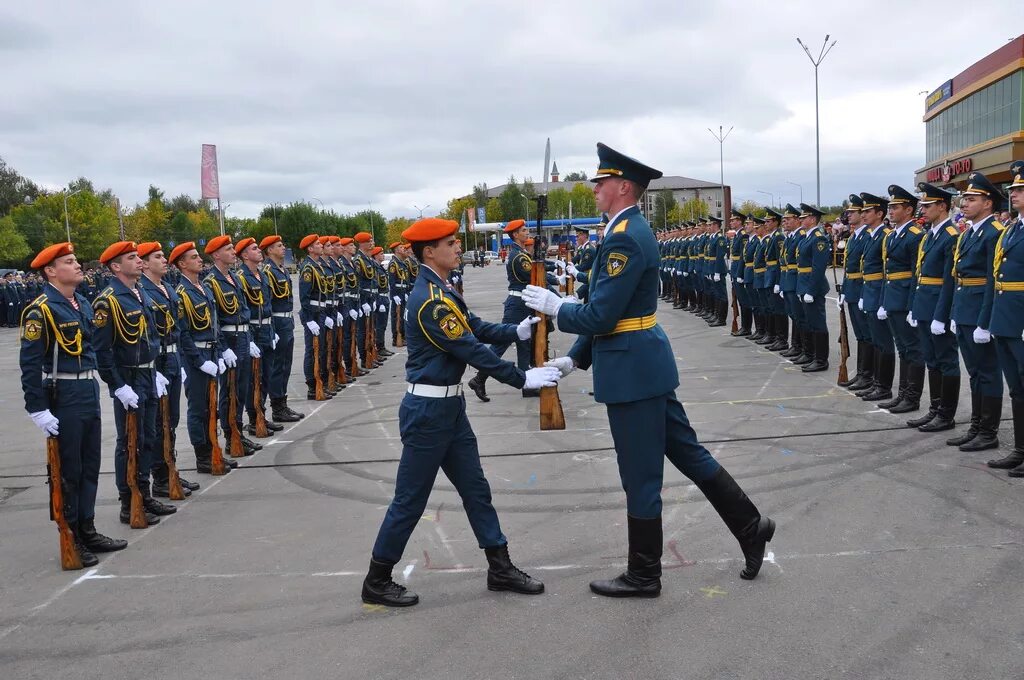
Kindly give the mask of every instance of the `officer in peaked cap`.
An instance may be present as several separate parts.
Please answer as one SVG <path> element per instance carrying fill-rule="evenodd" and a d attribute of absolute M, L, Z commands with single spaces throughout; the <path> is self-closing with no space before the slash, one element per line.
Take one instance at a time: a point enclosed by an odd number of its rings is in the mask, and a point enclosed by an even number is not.
<path fill-rule="evenodd" d="M 786 308 L 787 315 L 791 321 L 791 337 L 788 349 L 779 353 L 783 357 L 793 359 L 804 356 L 803 340 L 805 331 L 804 326 L 803 306 L 796 294 L 798 272 L 797 255 L 797 247 L 805 232 L 800 226 L 800 210 L 787 203 L 783 213 L 783 225 L 786 234 L 783 243 L 780 266 L 782 281 L 780 289 Z"/>
<path fill-rule="evenodd" d="M 878 318 L 877 311 L 882 305 L 884 290 L 884 240 L 890 231 L 882 224 L 888 210 L 888 200 L 863 191 L 860 195 L 862 200 L 861 217 L 867 233 L 861 258 L 862 286 L 857 307 L 868 330 L 872 346 L 871 384 L 854 393 L 866 401 L 877 401 L 892 398 L 891 388 L 895 371 L 895 348 L 890 328 L 886 320 Z"/>
<path fill-rule="evenodd" d="M 730 277 L 732 281 L 732 295 L 740 311 L 742 321 L 733 335 L 738 336 L 751 336 L 752 307 L 744 275 L 744 256 L 750 236 L 744 228 L 747 216 L 738 210 L 732 208 L 729 224 L 734 233 L 730 246 Z"/>
<path fill-rule="evenodd" d="M 854 391 L 864 389 L 870 386 L 873 366 L 873 351 L 870 339 L 870 330 L 863 315 L 858 309 L 863 283 L 863 274 L 861 270 L 861 261 L 869 236 L 867 228 L 863 220 L 862 210 L 864 202 L 858 194 L 850 194 L 846 211 L 846 219 L 851 230 L 846 242 L 844 254 L 844 276 L 837 292 L 839 296 L 837 305 L 841 310 L 846 304 L 852 312 L 848 315 L 856 342 L 857 372 L 844 385 L 841 381 L 838 385 Z"/>
<path fill-rule="evenodd" d="M 797 293 L 802 303 L 806 333 L 804 337 L 804 354 L 812 360 L 808 362 L 803 361 L 803 357 L 795 358 L 794 363 L 801 365 L 804 372 L 814 372 L 827 370 L 830 345 L 828 328 L 825 316 L 824 300 L 829 288 L 826 278 L 826 271 L 832 260 L 832 241 L 820 223 L 824 211 L 805 203 L 801 203 L 800 223 L 806 232 L 798 247 L 797 266 Z"/>
<path fill-rule="evenodd" d="M 766 209 L 765 248 L 765 263 L 766 269 L 763 289 L 769 332 L 774 338 L 774 342 L 765 344 L 769 351 L 782 351 L 788 349 L 788 326 L 784 300 L 779 294 L 781 290 L 781 252 L 784 246 L 784 234 L 781 228 L 783 214 L 771 208 Z"/>

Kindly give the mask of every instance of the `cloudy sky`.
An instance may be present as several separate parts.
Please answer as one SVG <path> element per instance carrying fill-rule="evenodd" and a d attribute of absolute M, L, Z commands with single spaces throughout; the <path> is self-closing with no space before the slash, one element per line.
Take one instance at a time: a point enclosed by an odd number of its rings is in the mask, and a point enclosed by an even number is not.
<path fill-rule="evenodd" d="M 388 215 L 432 213 L 476 183 L 503 184 L 508 175 L 541 177 L 544 139 L 549 136 L 561 172 L 596 169 L 595 143 L 601 140 L 669 173 L 718 181 L 719 147 L 706 128 L 735 126 L 725 145 L 725 175 L 737 199 L 768 200 L 758 189 L 795 204 L 801 183 L 805 200 L 814 201 L 814 70 L 795 38 L 800 37 L 816 52 L 827 32 L 838 42 L 821 67 L 822 202 L 837 203 L 852 190 L 880 192 L 891 182 L 909 184 L 924 161 L 923 90 L 930 91 L 1022 31 L 1024 6 L 1019 0 L 836 3 L 817 0 L 778 3 L 649 1 L 528 2 L 276 2 L 246 1 L 145 3 L 36 1 L 6 4 L 0 11 L 0 59 L 5 75 L 0 107 L 0 156 L 29 178 L 54 189 L 83 174 L 131 204 L 144 199 L 150 182 L 173 194 L 199 194 L 200 145 L 218 145 L 222 194 L 231 214 L 254 215 L 265 203 L 316 199 L 343 213 L 370 206 Z"/>

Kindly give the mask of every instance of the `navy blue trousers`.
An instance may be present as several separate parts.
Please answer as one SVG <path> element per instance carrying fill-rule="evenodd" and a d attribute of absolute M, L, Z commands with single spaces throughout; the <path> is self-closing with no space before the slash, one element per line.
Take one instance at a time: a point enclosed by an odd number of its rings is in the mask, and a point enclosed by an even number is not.
<path fill-rule="evenodd" d="M 988 343 L 982 344 L 976 344 L 973 340 L 973 334 L 976 326 L 964 325 L 957 324 L 956 334 L 961 354 L 968 372 L 971 391 L 987 397 L 1003 397 L 1003 382 L 1000 373 L 1000 364 L 994 339 Z"/>
<path fill-rule="evenodd" d="M 80 520 L 94 519 L 101 459 L 101 421 L 99 399 L 99 387 L 95 379 L 87 380 L 57 380 L 57 402 L 50 401 L 50 410 L 59 421 L 59 433 L 58 438 L 62 478 L 64 483 L 65 518 L 72 527 Z"/>
<path fill-rule="evenodd" d="M 231 417 L 242 431 L 242 414 L 251 388 L 251 359 L 249 349 L 250 337 L 248 333 L 224 333 L 226 347 L 232 349 L 237 357 L 237 363 L 235 368 L 236 382 L 236 408 L 233 414 L 230 410 L 229 377 L 231 368 L 220 377 L 220 390 L 218 402 L 218 414 L 220 418 L 221 427 L 225 437 L 229 436 Z"/>
<path fill-rule="evenodd" d="M 939 371 L 942 375 L 953 376 L 960 376 L 960 366 L 956 335 L 952 333 L 947 329 L 943 335 L 933 335 L 930 330 L 930 322 L 918 321 L 918 337 L 923 363 L 930 369 Z"/>
<path fill-rule="evenodd" d="M 305 381 L 307 386 L 311 387 L 315 384 L 313 347 L 314 343 L 313 339 L 314 337 L 308 327 L 303 322 L 304 344 L 304 353 L 303 368 Z M 318 338 L 320 360 L 322 372 L 326 359 L 326 338 L 325 331 L 324 316 L 321 312 L 313 319 L 320 327 L 320 334 Z"/>
<path fill-rule="evenodd" d="M 458 492 L 480 548 L 497 547 L 507 543 L 492 503 L 491 492 L 480 463 L 477 441 L 466 415 L 465 397 L 461 396 L 437 399 L 405 394 L 399 409 L 399 426 L 403 449 L 397 472 L 395 493 L 378 533 L 372 554 L 374 559 L 396 564 L 401 558 L 412 532 L 424 511 L 438 471 L 443 470 Z"/>
<path fill-rule="evenodd" d="M 288 383 L 292 368 L 294 348 L 294 327 L 295 323 L 293 317 L 276 317 L 272 319 L 273 330 L 279 337 L 276 349 L 272 349 L 268 354 L 264 354 L 265 371 L 268 375 L 267 392 L 271 398 L 277 398 L 286 397 L 288 392 Z"/>
<path fill-rule="evenodd" d="M 1024 341 L 1019 337 L 1010 337 L 994 336 L 992 341 L 996 346 L 998 361 L 1008 386 L 1011 399 L 1024 399 Z M 61 426 L 63 430 L 63 420 Z"/>
<path fill-rule="evenodd" d="M 717 473 L 720 466 L 707 449 L 700 444 L 683 408 L 673 391 L 659 396 L 633 402 L 606 404 L 610 427 L 615 447 L 620 477 L 627 499 L 627 511 L 630 516 L 643 519 L 660 517 L 662 509 L 661 490 L 663 485 L 664 461 L 666 457 L 677 469 L 694 482 L 707 480 Z"/>
<path fill-rule="evenodd" d="M 187 405 L 186 422 L 190 443 L 195 448 L 201 448 L 211 445 L 208 429 L 209 406 L 208 395 L 210 381 L 215 379 L 186 362 L 186 371 L 188 378 L 184 386 Z"/>
<path fill-rule="evenodd" d="M 804 306 L 800 299 L 797 295 L 795 291 L 784 291 L 784 296 L 787 312 L 794 324 L 799 329 L 805 329 Z"/>
<path fill-rule="evenodd" d="M 154 460 L 150 457 L 149 440 L 156 437 L 156 421 L 157 401 L 155 397 L 154 370 L 150 369 L 122 369 L 130 379 L 128 383 L 140 398 L 136 411 L 137 433 L 137 482 L 141 488 L 148 488 L 150 473 Z M 115 448 L 115 482 L 120 494 L 125 495 L 131 492 L 127 480 L 127 444 L 126 411 L 119 399 L 115 396 L 113 400 L 115 425 L 117 434 Z"/>
<path fill-rule="evenodd" d="M 863 313 L 863 318 L 866 322 L 870 331 L 871 343 L 884 354 L 895 354 L 895 347 L 891 330 L 887 320 L 879 320 L 875 311 L 867 311 Z"/>
<path fill-rule="evenodd" d="M 269 363 L 269 358 L 272 352 L 273 330 L 271 324 L 265 325 L 254 325 L 250 327 L 252 339 L 259 349 L 261 354 L 260 377 L 260 390 L 261 401 L 259 405 L 264 410 L 269 387 L 269 373 L 272 368 Z M 256 418 L 255 385 L 251 382 L 254 375 L 250 374 L 250 388 L 243 395 L 245 406 L 251 424 L 255 423 Z M 250 371 L 252 366 L 252 357 L 249 361 Z"/>
<path fill-rule="evenodd" d="M 176 449 L 176 429 L 180 419 L 180 407 L 182 387 L 181 374 L 181 367 L 178 353 L 161 354 L 157 361 L 158 370 L 171 382 L 167 387 L 168 407 L 168 422 L 166 426 L 170 429 L 172 451 Z M 165 426 L 162 412 L 158 400 L 155 418 L 155 435 L 153 439 L 147 441 L 148 455 L 152 463 L 152 472 L 154 480 L 163 481 L 167 480 L 169 471 L 163 457 L 163 434 Z"/>
<path fill-rule="evenodd" d="M 815 295 L 812 303 L 803 302 L 802 296 L 800 296 L 800 302 L 803 312 L 803 327 L 807 330 L 813 332 L 826 332 L 828 329 L 826 322 L 825 309 L 825 301 L 826 299 L 824 295 Z"/>
<path fill-rule="evenodd" d="M 907 319 L 907 310 L 892 312 L 887 311 L 888 315 L 887 321 L 900 358 L 910 363 L 919 364 L 924 363 L 919 342 L 921 323 L 918 324 L 918 328 L 911 327 Z"/>

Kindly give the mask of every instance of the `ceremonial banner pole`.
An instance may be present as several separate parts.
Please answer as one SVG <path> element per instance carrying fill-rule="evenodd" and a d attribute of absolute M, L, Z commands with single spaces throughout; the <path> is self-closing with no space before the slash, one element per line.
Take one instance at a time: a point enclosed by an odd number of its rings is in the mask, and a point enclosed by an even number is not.
<path fill-rule="evenodd" d="M 216 199 L 217 205 L 220 235 L 225 235 L 225 229 L 219 187 L 219 177 L 216 150 L 216 146 L 211 144 L 202 144 L 201 171 L 201 199 Z"/>

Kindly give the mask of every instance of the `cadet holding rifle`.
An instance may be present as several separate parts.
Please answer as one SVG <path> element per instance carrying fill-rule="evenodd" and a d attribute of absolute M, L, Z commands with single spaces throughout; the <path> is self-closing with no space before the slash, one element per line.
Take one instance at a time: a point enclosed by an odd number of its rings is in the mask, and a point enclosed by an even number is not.
<path fill-rule="evenodd" d="M 95 379 L 97 365 L 93 342 L 92 309 L 86 298 L 74 291 L 82 280 L 82 269 L 75 256 L 73 244 L 66 242 L 45 247 L 32 261 L 31 268 L 39 271 L 46 280 L 41 294 L 27 306 L 22 316 L 20 359 L 22 387 L 29 416 L 47 437 L 48 452 L 56 445 L 58 456 L 50 463 L 51 485 L 51 512 L 62 532 L 62 568 L 69 569 L 93 566 L 99 562 L 94 553 L 122 550 L 128 542 L 110 538 L 98 533 L 95 527 L 95 507 L 101 458 L 101 423 L 98 385 Z M 72 543 L 66 546 L 69 532 Z M 59 526 L 61 518 L 67 527 Z"/>
<path fill-rule="evenodd" d="M 249 328 L 252 341 L 252 371 L 253 388 L 243 396 L 249 421 L 248 432 L 256 437 L 268 437 L 270 433 L 284 430 L 282 425 L 266 419 L 265 398 L 268 391 L 270 367 L 264 358 L 269 356 L 279 340 L 272 325 L 271 294 L 266 275 L 262 267 L 265 256 L 253 237 L 239 240 L 234 249 L 244 264 L 239 271 L 239 278 L 250 311 Z"/>
<path fill-rule="evenodd" d="M 295 422 L 302 419 L 303 414 L 294 411 L 288 405 L 288 382 L 291 372 L 294 348 L 294 331 L 295 323 L 293 313 L 294 302 L 290 276 L 284 266 L 285 247 L 280 236 L 275 235 L 266 237 L 259 243 L 269 262 L 264 268 L 271 294 L 272 325 L 276 341 L 272 346 L 265 369 L 268 375 L 268 391 L 272 408 L 272 417 L 275 422 Z"/>

